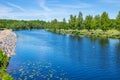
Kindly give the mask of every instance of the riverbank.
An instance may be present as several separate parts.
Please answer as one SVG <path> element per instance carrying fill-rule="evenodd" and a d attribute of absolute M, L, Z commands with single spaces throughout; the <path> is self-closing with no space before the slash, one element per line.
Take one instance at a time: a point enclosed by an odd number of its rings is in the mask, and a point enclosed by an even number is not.
<path fill-rule="evenodd" d="M 76 30 L 68 29 L 70 30 L 60 29 L 55 29 L 57 30 L 50 29 L 46 29 L 49 31 L 54 32 L 60 34 L 65 34 L 78 35 L 84 35 L 90 37 L 98 37 L 111 38 L 120 39 L 120 32 L 117 30 L 113 30 L 115 29 L 104 31 L 99 29 L 95 30 L 85 30 L 87 29 L 81 30 Z"/>
<path fill-rule="evenodd" d="M 11 56 L 15 55 L 16 40 L 17 38 L 15 33 L 13 32 L 11 31 L 13 30 L 7 29 L 3 29 L 5 30 L 1 30 L 0 33 L 0 80 L 12 80 L 12 77 L 8 75 L 10 74 L 7 74 L 7 67 Z"/>
<path fill-rule="evenodd" d="M 0 80 L 13 80 L 11 76 L 9 74 L 8 75 L 6 71 L 7 67 L 6 66 L 8 65 L 9 61 L 9 57 L 6 56 L 8 55 L 3 54 L 2 50 L 0 50 Z"/>

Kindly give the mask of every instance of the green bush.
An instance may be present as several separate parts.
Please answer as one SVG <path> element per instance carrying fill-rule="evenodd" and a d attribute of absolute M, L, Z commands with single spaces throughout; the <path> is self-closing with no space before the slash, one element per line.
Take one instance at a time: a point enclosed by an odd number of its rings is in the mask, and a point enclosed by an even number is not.
<path fill-rule="evenodd" d="M 8 57 L 4 54 L 3 53 L 1 49 L 0 51 L 0 80 L 13 80 L 11 76 L 6 73 L 6 67 L 9 61 L 9 57 Z"/>

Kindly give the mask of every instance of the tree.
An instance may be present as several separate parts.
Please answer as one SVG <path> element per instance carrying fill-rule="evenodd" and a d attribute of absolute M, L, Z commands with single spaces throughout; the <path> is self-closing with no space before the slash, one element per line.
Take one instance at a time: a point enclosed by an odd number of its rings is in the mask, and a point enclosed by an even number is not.
<path fill-rule="evenodd" d="M 110 27 L 110 20 L 108 14 L 105 12 L 103 12 L 101 16 L 101 29 L 105 31 L 109 29 Z"/>
<path fill-rule="evenodd" d="M 66 20 L 67 19 L 63 18 L 63 22 L 62 23 L 63 29 L 68 29 Z"/>
<path fill-rule="evenodd" d="M 57 19 L 55 19 L 51 21 L 51 27 L 56 30 L 57 28 L 58 30 L 58 23 Z"/>
<path fill-rule="evenodd" d="M 76 29 L 76 25 L 75 27 L 76 21 L 76 16 L 70 15 L 69 26 L 70 29 Z"/>
<path fill-rule="evenodd" d="M 78 17 L 76 21 L 76 24 L 75 24 L 78 30 L 79 28 L 79 30 L 83 29 L 83 16 L 81 12 L 79 12 Z"/>
<path fill-rule="evenodd" d="M 89 16 L 86 16 L 84 23 L 85 25 L 85 29 L 89 29 L 88 30 L 92 29 L 92 24 L 91 26 L 92 20 L 93 17 L 91 15 L 87 15 Z"/>
<path fill-rule="evenodd" d="M 120 10 L 116 18 L 116 29 L 119 30 L 120 30 Z"/>
<path fill-rule="evenodd" d="M 96 15 L 94 18 L 95 20 L 96 26 L 95 24 L 95 29 L 100 29 L 101 23 L 100 24 L 101 20 L 100 15 Z"/>

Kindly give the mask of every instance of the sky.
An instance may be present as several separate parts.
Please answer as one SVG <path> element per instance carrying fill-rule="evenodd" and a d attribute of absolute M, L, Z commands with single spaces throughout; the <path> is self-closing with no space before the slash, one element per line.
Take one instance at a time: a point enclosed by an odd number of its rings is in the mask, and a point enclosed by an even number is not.
<path fill-rule="evenodd" d="M 54 19 L 55 18 L 59 20 L 60 21 L 64 19 L 62 18 L 66 18 L 68 20 L 70 15 L 78 15 L 79 12 L 82 12 L 83 14 L 84 19 L 86 15 L 90 15 L 94 16 L 99 14 L 100 16 L 104 11 L 108 12 L 110 18 L 116 18 L 117 15 L 120 10 L 120 0 L 0 0 L 0 19 L 8 19 L 25 20 L 41 20 L 50 21 Z"/>

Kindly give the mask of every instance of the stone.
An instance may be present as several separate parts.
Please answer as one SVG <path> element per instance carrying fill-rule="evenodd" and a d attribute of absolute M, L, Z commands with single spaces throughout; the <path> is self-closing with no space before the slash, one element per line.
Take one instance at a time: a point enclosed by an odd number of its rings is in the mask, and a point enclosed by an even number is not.
<path fill-rule="evenodd" d="M 0 49 L 9 57 L 10 57 L 14 55 L 15 55 L 15 50 L 17 37 L 15 33 L 13 32 L 11 31 L 13 30 L 2 30 L 4 31 L 0 31 Z"/>

